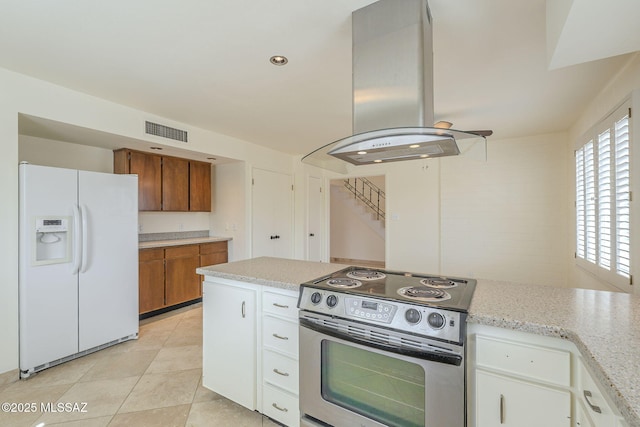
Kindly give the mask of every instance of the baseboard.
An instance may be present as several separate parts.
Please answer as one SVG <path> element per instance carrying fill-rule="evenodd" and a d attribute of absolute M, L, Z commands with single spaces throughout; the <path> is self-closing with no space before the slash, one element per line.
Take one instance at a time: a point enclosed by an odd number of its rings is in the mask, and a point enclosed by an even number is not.
<path fill-rule="evenodd" d="M 19 369 L 13 369 L 15 370 L 8 371 L 4 373 L 0 374 L 0 387 L 10 384 L 19 380 L 20 376 L 19 371 Z"/>

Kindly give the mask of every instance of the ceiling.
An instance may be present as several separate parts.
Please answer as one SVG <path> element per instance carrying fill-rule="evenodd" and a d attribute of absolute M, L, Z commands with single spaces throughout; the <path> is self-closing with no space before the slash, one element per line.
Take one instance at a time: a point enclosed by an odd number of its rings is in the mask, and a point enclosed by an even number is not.
<path fill-rule="evenodd" d="M 97 2 L 82 0 L 2 0 L 0 19 L 0 66 L 92 95 L 181 122 L 294 154 L 305 154 L 322 145 L 351 134 L 351 12 L 374 1 L 368 0 L 116 0 Z M 497 139 L 540 134 L 566 130 L 575 122 L 584 107 L 626 63 L 629 54 L 549 70 L 546 36 L 545 0 L 430 0 L 434 42 L 434 119 L 451 121 L 457 129 L 493 129 Z M 277 68 L 268 61 L 272 55 L 287 55 L 289 64 Z M 595 58 L 606 57 L 600 48 Z M 590 57 L 581 52 L 581 62 Z"/>

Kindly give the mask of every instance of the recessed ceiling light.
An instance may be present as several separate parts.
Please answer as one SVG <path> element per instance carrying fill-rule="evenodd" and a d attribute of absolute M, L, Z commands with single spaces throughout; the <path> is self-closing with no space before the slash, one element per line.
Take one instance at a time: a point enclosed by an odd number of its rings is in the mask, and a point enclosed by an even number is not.
<path fill-rule="evenodd" d="M 151 150 L 161 150 L 164 148 L 158 147 L 150 147 Z"/>
<path fill-rule="evenodd" d="M 358 151 L 357 154 L 362 155 L 367 154 L 367 152 L 365 151 Z"/>
<path fill-rule="evenodd" d="M 282 66 L 288 63 L 288 59 L 284 56 L 279 55 L 275 55 L 270 58 L 270 62 L 275 65 L 280 66 Z"/>
<path fill-rule="evenodd" d="M 430 156 L 426 154 L 425 154 L 421 155 L 420 154 L 420 158 L 426 158 Z"/>
<path fill-rule="evenodd" d="M 383 161 L 379 159 L 377 159 L 373 161 L 376 163 L 380 163 Z"/>
<path fill-rule="evenodd" d="M 410 145 L 409 148 L 418 148 L 421 146 L 417 144 L 412 144 L 414 145 Z"/>

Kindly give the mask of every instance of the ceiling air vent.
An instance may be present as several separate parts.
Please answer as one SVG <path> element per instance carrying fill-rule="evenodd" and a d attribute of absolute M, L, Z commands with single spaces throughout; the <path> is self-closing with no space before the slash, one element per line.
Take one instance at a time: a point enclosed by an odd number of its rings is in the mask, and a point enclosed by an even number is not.
<path fill-rule="evenodd" d="M 179 141 L 184 142 L 188 142 L 187 137 L 187 131 L 177 129 L 151 122 L 147 121 L 145 123 L 145 132 L 148 134 Z"/>

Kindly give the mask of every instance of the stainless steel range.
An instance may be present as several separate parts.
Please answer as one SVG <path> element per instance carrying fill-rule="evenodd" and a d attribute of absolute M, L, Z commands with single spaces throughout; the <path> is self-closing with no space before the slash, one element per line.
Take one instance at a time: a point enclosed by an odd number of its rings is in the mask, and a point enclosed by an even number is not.
<path fill-rule="evenodd" d="M 465 425 L 465 321 L 476 283 L 473 279 L 443 277 L 354 267 L 350 267 L 324 277 L 302 284 L 298 303 L 300 324 L 300 405 L 302 426 L 434 426 L 461 427 Z"/>

